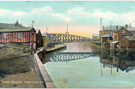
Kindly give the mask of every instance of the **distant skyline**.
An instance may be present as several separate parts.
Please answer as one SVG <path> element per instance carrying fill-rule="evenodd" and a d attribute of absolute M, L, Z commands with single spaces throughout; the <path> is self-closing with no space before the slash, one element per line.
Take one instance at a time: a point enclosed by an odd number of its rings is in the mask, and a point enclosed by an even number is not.
<path fill-rule="evenodd" d="M 50 1 L 26 1 L 16 2 L 18 1 L 11 2 L 7 1 L 9 2 L 0 2 L 0 23 L 15 23 L 16 21 L 17 20 L 25 26 L 29 26 L 32 22 L 34 19 L 34 27 L 41 30 L 41 32 L 46 32 L 46 25 L 48 28 L 48 32 L 56 32 L 60 33 L 61 32 L 65 33 L 67 29 L 67 23 L 69 26 L 69 31 L 71 34 L 75 34 L 85 36 L 91 36 L 91 34 L 96 33 L 98 33 L 100 29 L 100 19 L 102 16 L 103 20 L 102 25 L 110 25 L 110 20 L 112 23 L 112 25 L 119 25 L 132 24 L 132 26 L 135 26 L 135 2 L 128 1 L 124 2 L 120 1 L 118 2 L 112 1 L 114 2 L 101 1 L 103 2 L 86 1 L 82 2 L 83 1 L 73 1 L 75 2 L 69 1 L 70 2 L 65 1 L 61 2 L 52 1 L 48 2 Z"/>

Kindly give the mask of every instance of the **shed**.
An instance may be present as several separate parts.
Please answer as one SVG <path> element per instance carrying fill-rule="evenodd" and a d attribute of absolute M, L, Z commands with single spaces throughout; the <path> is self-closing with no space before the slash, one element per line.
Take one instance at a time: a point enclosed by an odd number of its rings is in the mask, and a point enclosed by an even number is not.
<path fill-rule="evenodd" d="M 133 36 L 125 36 L 121 38 L 119 42 L 119 47 L 122 48 L 135 48 L 135 37 Z"/>
<path fill-rule="evenodd" d="M 43 47 L 47 48 L 46 47 L 48 46 L 49 42 L 49 36 L 48 38 L 47 34 L 43 33 L 42 35 L 43 39 Z"/>
<path fill-rule="evenodd" d="M 38 29 L 36 29 L 36 48 L 42 47 L 43 45 L 43 38 L 40 30 Z"/>
<path fill-rule="evenodd" d="M 36 33 L 34 28 L 19 28 L 15 29 L 0 29 L 0 43 L 7 43 L 11 42 L 16 43 L 21 43 L 27 45 L 31 45 L 29 46 L 33 49 L 36 49 Z"/>
<path fill-rule="evenodd" d="M 118 41 L 112 41 L 110 44 L 110 49 L 117 48 L 118 44 Z"/>

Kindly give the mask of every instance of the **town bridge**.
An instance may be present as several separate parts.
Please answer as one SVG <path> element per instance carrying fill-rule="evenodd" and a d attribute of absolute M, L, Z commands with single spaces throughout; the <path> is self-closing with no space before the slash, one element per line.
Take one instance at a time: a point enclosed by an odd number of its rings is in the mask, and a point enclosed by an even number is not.
<path fill-rule="evenodd" d="M 46 34 L 49 38 L 50 43 L 62 43 L 75 42 L 89 41 L 92 39 L 84 37 L 76 35 L 72 35 L 68 33 L 63 34 L 53 33 L 49 33 L 47 34 Z"/>
<path fill-rule="evenodd" d="M 95 55 L 91 52 L 59 52 L 55 55 L 54 55 L 49 58 L 50 60 L 50 61 L 54 62 L 65 61 L 69 61 L 81 59 L 87 58 Z"/>

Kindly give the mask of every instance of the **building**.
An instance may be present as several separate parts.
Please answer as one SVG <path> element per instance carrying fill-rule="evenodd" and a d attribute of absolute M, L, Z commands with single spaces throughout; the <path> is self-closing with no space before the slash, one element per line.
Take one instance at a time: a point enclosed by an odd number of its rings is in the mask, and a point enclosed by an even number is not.
<path fill-rule="evenodd" d="M 99 40 L 99 34 L 93 34 L 92 37 L 93 40 Z"/>
<path fill-rule="evenodd" d="M 122 48 L 128 48 L 126 49 L 131 48 L 135 48 L 135 37 L 133 36 L 125 36 L 119 40 L 119 47 Z"/>
<path fill-rule="evenodd" d="M 35 50 L 36 48 L 36 32 L 34 28 L 30 27 L 25 27 L 20 24 L 19 24 L 18 20 L 15 24 L 10 24 L 0 23 L 0 43 L 7 43 L 11 42 L 14 43 L 18 43 L 28 45 L 30 45 L 30 48 Z"/>
<path fill-rule="evenodd" d="M 36 29 L 36 48 L 43 47 L 43 38 L 40 30 L 38 29 Z"/>
<path fill-rule="evenodd" d="M 99 32 L 100 36 L 100 38 L 101 44 L 106 41 L 110 40 L 114 40 L 114 36 L 118 33 L 114 33 L 117 31 L 121 28 L 123 27 L 121 26 L 103 26 L 103 29 Z"/>
<path fill-rule="evenodd" d="M 113 40 L 115 41 L 119 41 L 122 37 L 126 36 L 130 36 L 131 35 L 130 31 L 127 30 L 126 27 L 121 27 L 121 28 L 116 30 L 116 31 L 113 32 Z M 118 28 L 118 27 L 117 26 L 117 28 Z"/>
<path fill-rule="evenodd" d="M 6 43 L 10 42 L 17 43 L 23 43 L 29 45 L 35 49 L 36 49 L 36 33 L 34 28 L 27 28 L 23 29 L 0 29 L 0 43 Z"/>
<path fill-rule="evenodd" d="M 48 47 L 49 41 L 49 37 L 44 33 L 42 34 L 43 40 L 43 46 L 44 48 Z"/>

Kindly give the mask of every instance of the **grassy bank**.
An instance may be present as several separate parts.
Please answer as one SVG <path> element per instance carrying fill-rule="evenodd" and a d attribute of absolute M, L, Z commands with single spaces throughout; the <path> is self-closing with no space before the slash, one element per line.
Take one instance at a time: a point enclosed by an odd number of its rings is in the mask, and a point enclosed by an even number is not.
<path fill-rule="evenodd" d="M 42 88 L 44 87 L 43 82 L 41 78 L 37 67 L 33 59 L 33 55 L 30 55 L 30 52 L 24 52 L 24 50 L 22 50 L 14 48 L 4 47 L 0 47 L 0 87 L 3 88 Z"/>

